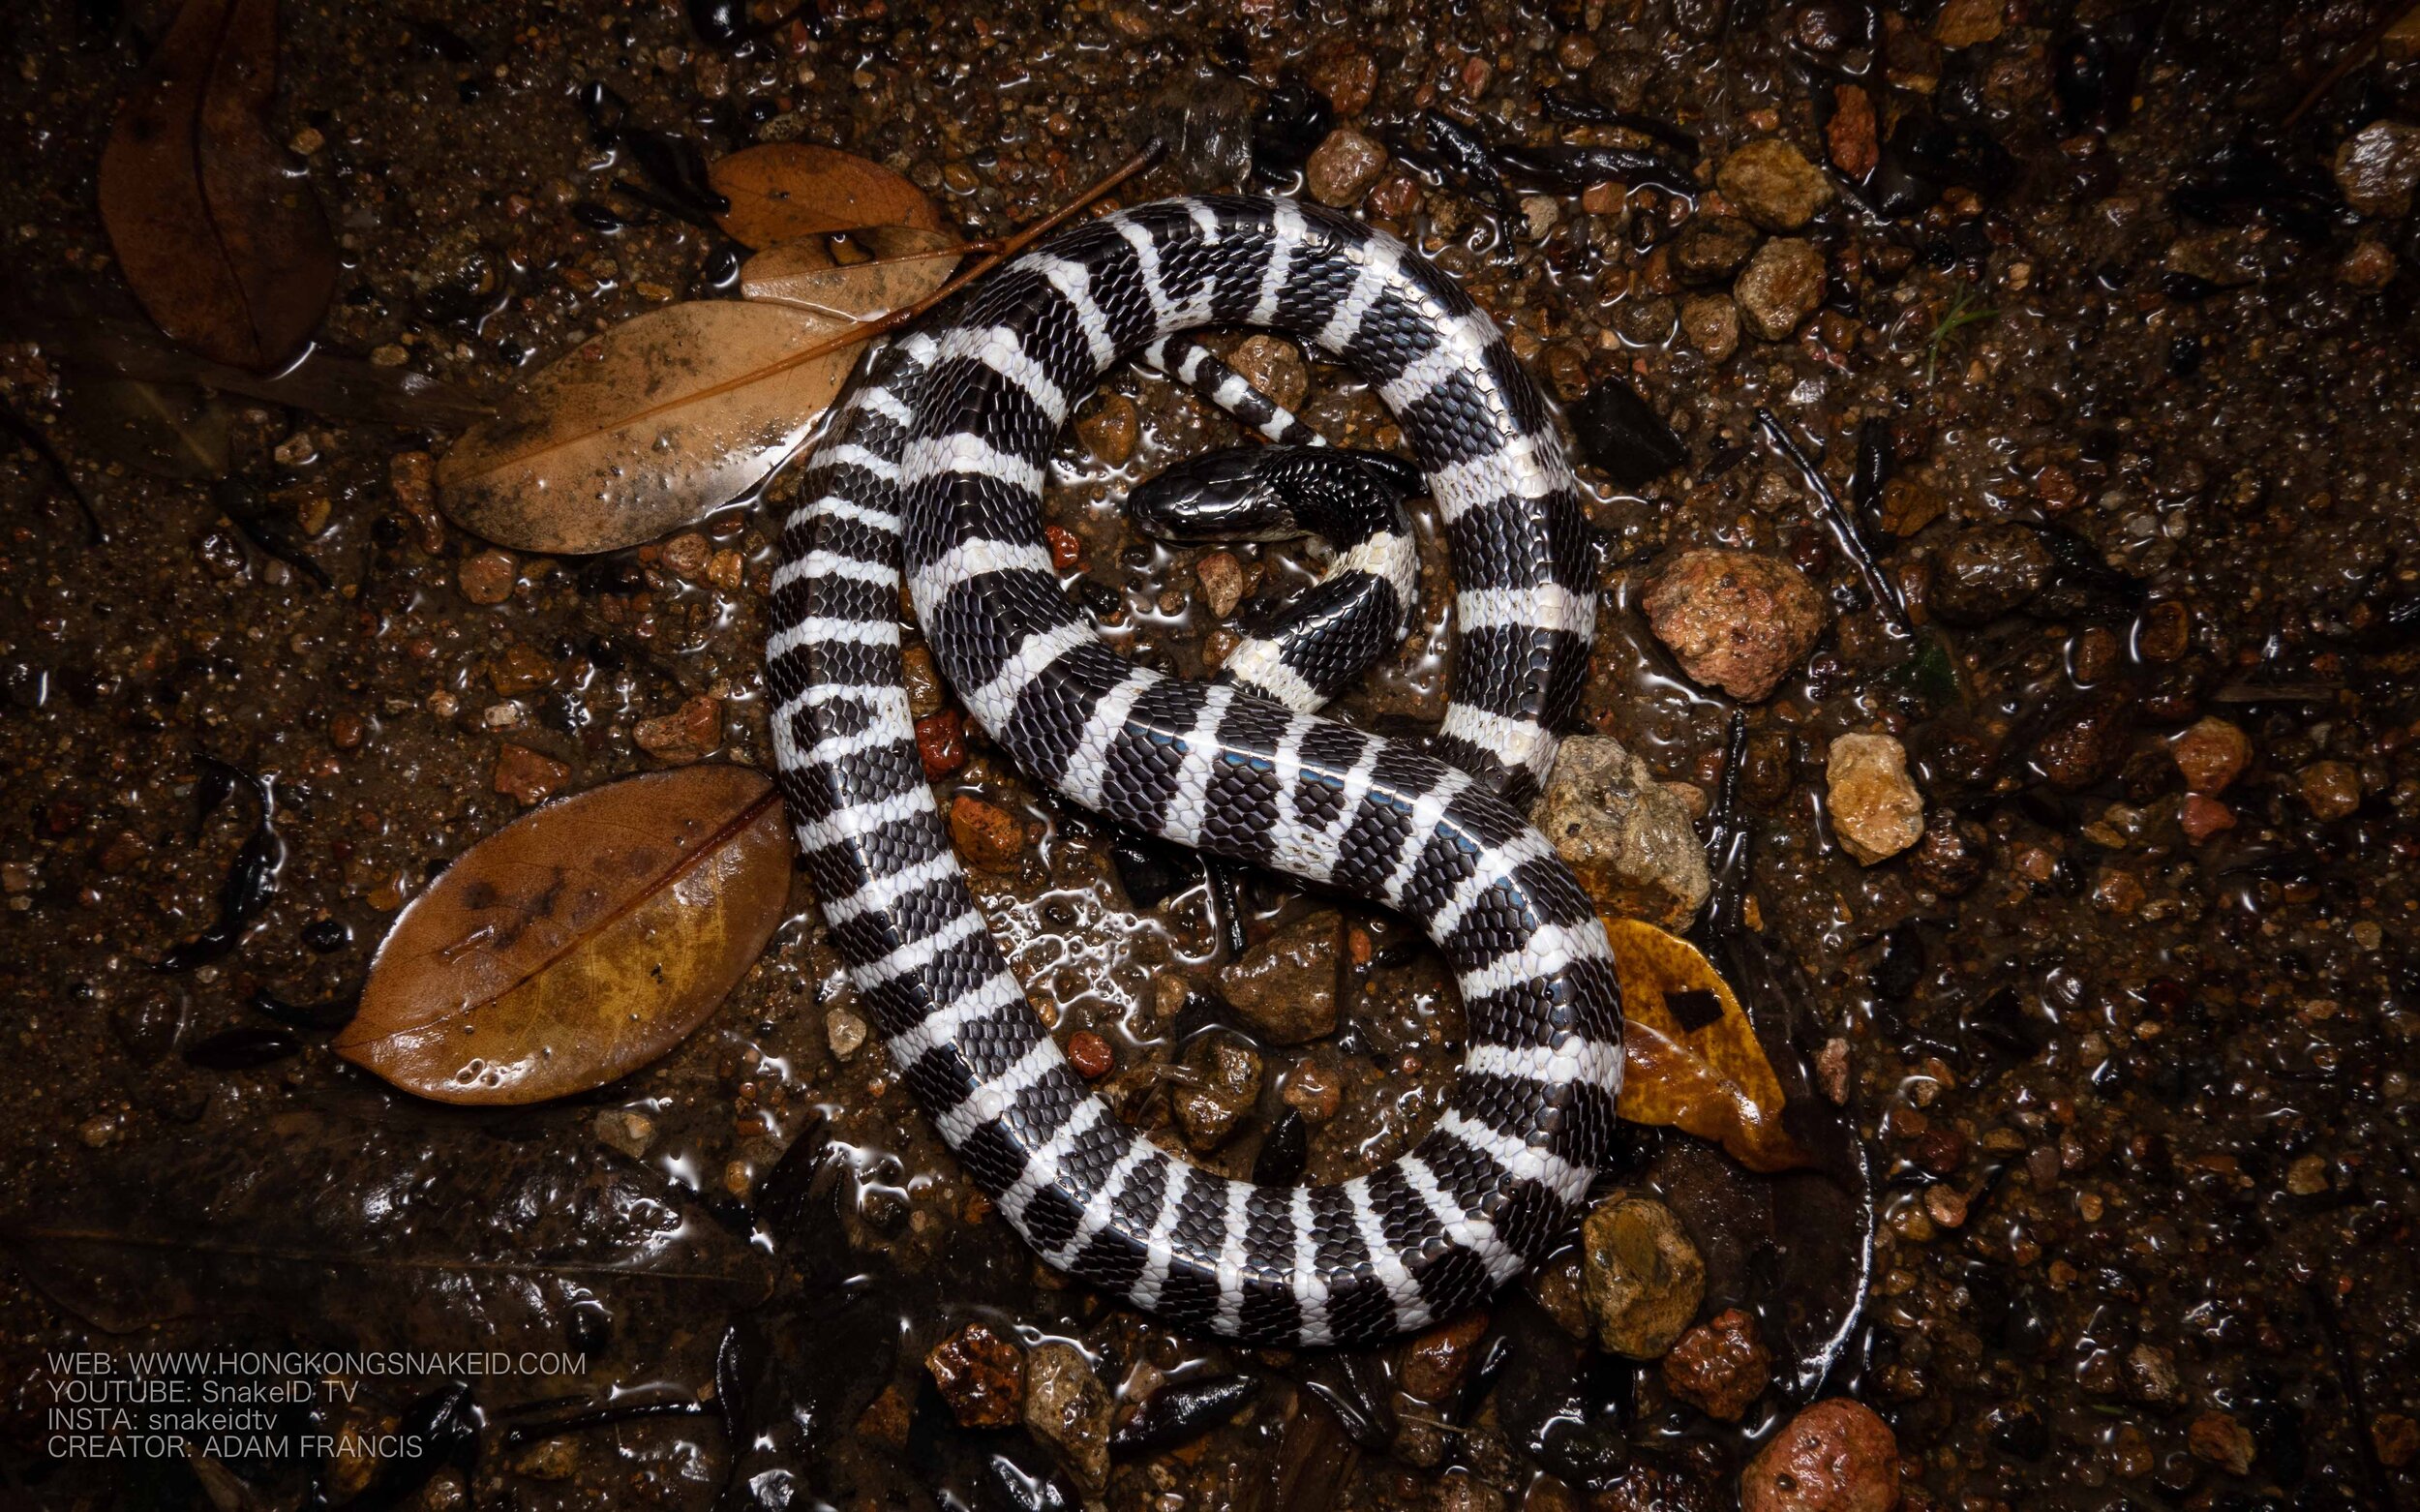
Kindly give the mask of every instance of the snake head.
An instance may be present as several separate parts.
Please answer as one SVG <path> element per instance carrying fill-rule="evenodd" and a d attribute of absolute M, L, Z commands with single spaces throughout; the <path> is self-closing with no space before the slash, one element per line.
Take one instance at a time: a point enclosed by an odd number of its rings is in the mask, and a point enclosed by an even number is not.
<path fill-rule="evenodd" d="M 1128 512 L 1144 534 L 1174 541 L 1276 541 L 1316 533 L 1341 551 L 1387 529 L 1405 529 L 1404 502 L 1426 487 L 1420 472 L 1412 464 L 1385 453 L 1339 448 L 1274 445 L 1218 451 L 1182 463 L 1130 492 Z"/>

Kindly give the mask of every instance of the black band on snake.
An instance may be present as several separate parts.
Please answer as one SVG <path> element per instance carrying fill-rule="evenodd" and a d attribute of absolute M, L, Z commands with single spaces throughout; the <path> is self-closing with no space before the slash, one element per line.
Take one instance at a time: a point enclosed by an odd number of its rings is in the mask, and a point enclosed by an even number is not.
<path fill-rule="evenodd" d="M 1541 783 L 1587 668 L 1595 617 L 1591 540 L 1545 405 L 1489 319 L 1402 245 L 1348 219 L 1278 198 L 1202 197 L 1157 202 L 1063 231 L 871 358 L 806 470 L 776 570 L 768 660 L 776 758 L 798 838 L 832 937 L 898 1071 L 969 1172 L 1044 1260 L 1177 1326 L 1264 1345 L 1365 1342 L 1418 1328 L 1478 1301 L 1543 1253 L 1572 1222 L 1613 1131 L 1621 1064 L 1619 1005 L 1610 951 L 1588 897 L 1520 808 Z M 1469 1043 L 1443 1117 L 1407 1154 L 1338 1186 L 1255 1187 L 1194 1167 L 1121 1123 L 1076 1075 L 1010 972 L 973 897 L 919 760 L 902 679 L 898 590 L 903 569 L 926 638 L 974 720 L 1028 772 L 1070 801 L 1164 838 L 1334 888 L 1415 919 L 1449 961 L 1465 1004 Z M 1359 373 L 1393 412 L 1443 515 L 1457 581 L 1455 679 L 1442 729 L 1427 741 L 1381 739 L 1273 700 L 1257 680 L 1179 681 L 1118 657 L 1062 590 L 1040 529 L 1044 470 L 1069 412 L 1114 366 L 1198 327 L 1275 329 Z"/>

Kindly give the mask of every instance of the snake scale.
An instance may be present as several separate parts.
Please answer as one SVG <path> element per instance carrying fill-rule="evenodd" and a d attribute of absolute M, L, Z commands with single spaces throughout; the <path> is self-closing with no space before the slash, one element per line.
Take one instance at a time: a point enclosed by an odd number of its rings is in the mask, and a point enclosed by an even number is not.
<path fill-rule="evenodd" d="M 970 1175 L 1044 1261 L 1183 1329 L 1272 1346 L 1369 1342 L 1418 1329 L 1485 1298 L 1567 1231 L 1612 1136 L 1621 1066 L 1619 997 L 1605 933 L 1578 882 L 1521 811 L 1541 784 L 1587 669 L 1596 612 L 1592 539 L 1547 407 L 1486 315 L 1400 243 L 1347 218 L 1283 198 L 1207 197 L 1158 201 L 1061 230 L 869 357 L 806 468 L 781 541 L 767 660 L 776 763 L 800 847 L 836 949 L 896 1068 Z M 901 574 L 925 637 L 973 720 L 1027 771 L 1069 801 L 1166 840 L 1288 874 L 1401 912 L 1421 924 L 1456 975 L 1468 1042 L 1442 1118 L 1397 1160 L 1344 1184 L 1264 1187 L 1218 1176 L 1166 1152 L 1118 1120 L 1074 1072 L 1010 971 L 975 900 L 920 762 L 901 672 Z M 1383 739 L 1275 700 L 1256 684 L 1175 680 L 1119 657 L 1063 590 L 1040 529 L 1043 482 L 1062 426 L 1106 372 L 1182 332 L 1211 326 L 1280 331 L 1358 373 L 1395 415 L 1444 518 L 1457 581 L 1455 676 L 1442 728 L 1428 740 Z"/>

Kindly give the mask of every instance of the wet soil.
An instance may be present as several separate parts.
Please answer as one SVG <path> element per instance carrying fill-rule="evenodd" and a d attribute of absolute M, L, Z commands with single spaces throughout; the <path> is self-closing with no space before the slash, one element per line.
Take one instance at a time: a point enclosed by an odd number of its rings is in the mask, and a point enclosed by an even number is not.
<path fill-rule="evenodd" d="M 1178 149 L 1132 194 L 1301 184 L 1301 81 L 1395 157 L 1358 205 L 1463 284 L 1563 405 L 1627 381 L 1675 432 L 1688 461 L 1641 487 L 1585 468 L 1608 596 L 1583 718 L 1705 799 L 1721 787 L 1732 702 L 1688 681 L 1636 609 L 1650 568 L 1696 545 L 1786 556 L 1826 594 L 1819 648 L 1746 715 L 1747 907 L 1718 945 L 1836 1153 L 1829 1173 L 1756 1179 L 1683 1135 L 1631 1130 L 1616 1177 L 1664 1192 L 1709 1257 L 1707 1315 L 1745 1307 L 1781 1358 L 1739 1425 L 1570 1338 L 1568 1255 L 1491 1310 L 1479 1384 L 1435 1411 L 1396 1397 L 1398 1356 L 1243 1352 L 1175 1336 L 1042 1270 L 950 1160 L 863 1030 L 808 894 L 722 1011 L 664 1060 L 585 1098 L 501 1113 L 439 1109 L 395 1094 L 253 1003 L 343 1004 L 401 904 L 531 797 L 659 767 L 638 725 L 711 699 L 724 759 L 769 766 L 759 652 L 784 476 L 683 539 L 595 559 L 506 558 L 430 515 L 417 480 L 449 433 L 218 394 L 71 383 L 53 340 L 0 344 L 0 394 L 87 489 L 110 538 L 99 547 L 34 449 L 0 452 L 0 1346 L 7 1500 L 48 1507 L 372 1506 L 1055 1505 L 1078 1493 L 1026 1431 L 959 1428 L 923 1361 L 964 1323 L 1075 1345 L 1122 1396 L 1241 1375 L 1259 1390 L 1208 1436 L 1119 1455 L 1104 1496 L 1114 1507 L 1726 1506 L 1752 1448 L 1815 1396 L 1854 1395 L 1893 1428 L 1909 1507 L 2408 1507 L 2420 1498 L 2413 1256 L 2420 620 L 2414 219 L 2338 197 L 2337 148 L 2371 122 L 2420 120 L 2420 65 L 2398 38 L 2296 106 L 2399 9 L 2386 3 L 1935 6 L 1705 0 L 933 8 L 850 0 L 732 49 L 669 4 L 284 6 L 279 120 L 343 249 L 321 348 L 492 395 L 613 321 L 715 289 L 725 240 L 629 197 L 578 103 L 595 79 L 712 155 L 767 139 L 834 144 L 902 170 L 971 234 L 995 235 L 1065 202 L 1154 131 Z M 1044 796 L 978 738 L 943 787 L 1016 815 L 1026 843 L 979 886 L 1011 959 L 1060 1034 L 1104 1037 L 1122 1111 L 1165 1131 L 1205 1039 L 1250 1040 L 1214 989 L 1234 951 L 1330 907 L 1276 878 L 1189 870 L 1145 907 L 1112 832 Z M 370 1374 L 316 1422 L 411 1433 L 421 1449 L 343 1460 L 60 1458 L 50 1437 L 64 1348 L 520 1350 L 531 1369 Z M 93 200 L 101 145 L 170 7 L 41 0 L 7 19 L 5 229 L 17 299 L 129 318 Z M 1339 1032 L 1264 1057 L 1260 1095 L 1209 1163 L 1247 1173 L 1305 1078 L 1342 1091 L 1307 1140 L 1314 1179 L 1391 1157 L 1433 1120 L 1459 1043 L 1451 987 L 1401 922 L 1346 909 Z M 1140 417 L 1131 457 L 1069 433 L 1048 501 L 1113 645 L 1187 673 L 1216 652 L 1190 549 L 1135 539 L 1117 513 L 1122 488 L 1238 433 L 1155 378 L 1107 383 Z M 1432 106 L 1497 143 L 1675 146 L 1549 106 L 1575 101 L 1680 126 L 1704 147 L 1693 193 L 1599 183 L 1497 198 L 1422 147 Z M 1806 228 L 1823 279 L 1796 312 L 1748 286 L 1735 351 L 1731 268 L 1764 244 L 1715 167 L 1764 136 L 1795 142 L 1833 192 Z M 1932 839 L 1868 867 L 1841 849 L 1825 809 L 1828 742 L 1855 731 L 1904 741 Z M 1450 667 L 1449 566 L 1430 518 L 1415 635 L 1343 709 L 1378 725 L 1436 716 Z M 260 809 L 227 767 L 270 783 L 283 851 L 234 948 L 194 960 Z M 1305 414 L 1337 441 L 1389 445 L 1384 413 L 1346 375 L 1315 366 Z M 2250 756 L 2223 790 L 2191 794 L 2171 743 L 2209 717 L 2240 728 Z M 1759 414 L 1767 411 L 1859 513 L 1880 575 L 1860 570 Z M 242 529 L 211 472 L 261 489 L 328 587 Z M 1265 593 L 1309 580 L 1314 548 L 1240 548 Z"/>

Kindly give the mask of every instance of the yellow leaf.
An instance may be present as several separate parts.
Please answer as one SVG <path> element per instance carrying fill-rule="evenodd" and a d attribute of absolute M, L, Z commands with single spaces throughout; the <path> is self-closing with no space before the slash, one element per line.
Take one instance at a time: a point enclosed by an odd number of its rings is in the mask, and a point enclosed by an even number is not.
<path fill-rule="evenodd" d="M 1641 920 L 1605 920 L 1616 956 L 1624 1018 L 1625 1072 L 1618 1106 L 1619 1116 L 1631 1122 L 1673 1127 L 1716 1142 L 1750 1169 L 1769 1172 L 1811 1164 L 1811 1158 L 1781 1129 L 1783 1091 L 1737 997 L 1704 955 L 1689 943 Z"/>
<path fill-rule="evenodd" d="M 792 850 L 777 793 L 762 774 L 741 766 L 706 764 L 627 778 L 532 811 L 460 856 L 400 917 L 374 960 L 358 1013 L 331 1047 L 405 1090 L 450 1104 L 523 1104 L 591 1090 L 661 1056 L 708 1017 L 755 962 L 788 907 Z"/>

